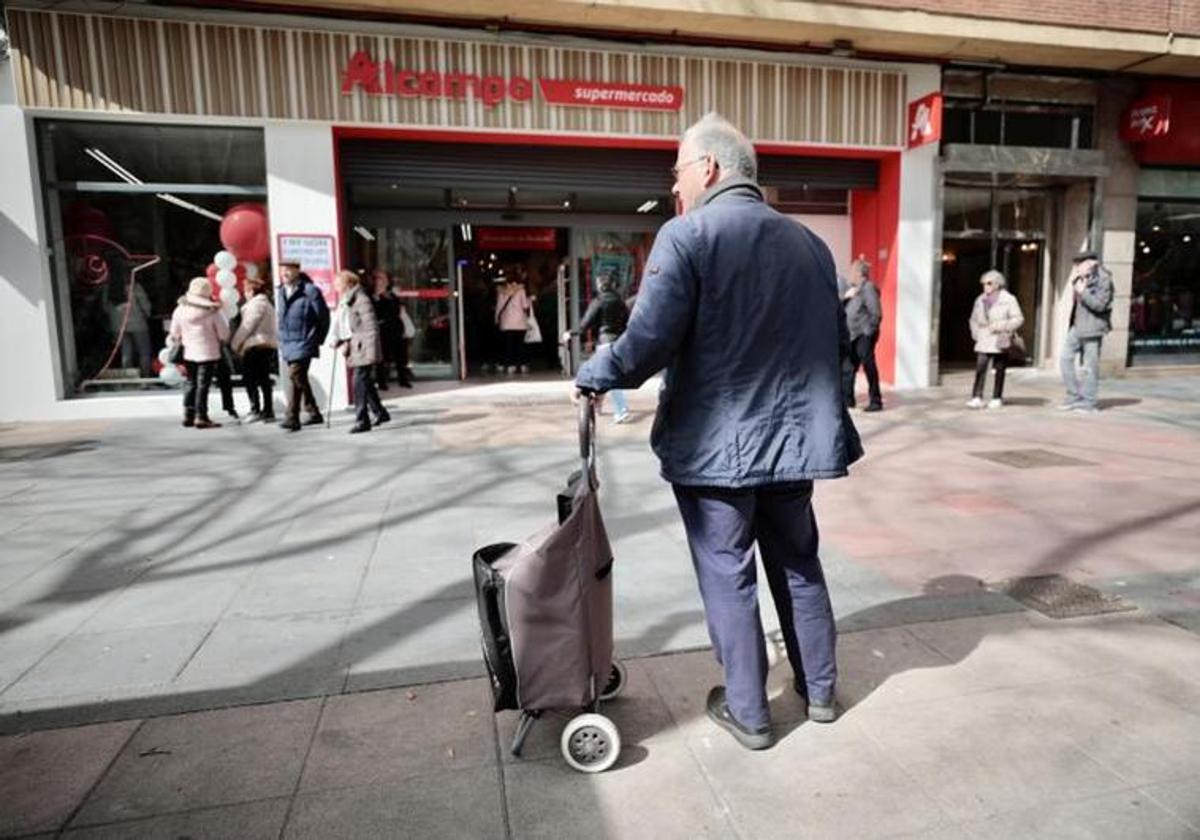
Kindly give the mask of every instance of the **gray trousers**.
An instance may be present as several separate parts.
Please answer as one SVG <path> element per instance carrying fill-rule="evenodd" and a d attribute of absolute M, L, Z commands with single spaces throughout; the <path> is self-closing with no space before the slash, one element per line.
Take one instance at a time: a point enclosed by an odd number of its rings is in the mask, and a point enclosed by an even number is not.
<path fill-rule="evenodd" d="M 814 703 L 825 704 L 833 701 L 836 676 L 836 628 L 824 575 L 818 555 L 818 530 L 811 505 L 812 481 L 741 489 L 702 488 L 673 485 L 689 542 L 714 651 L 724 671 L 727 704 L 735 719 L 744 726 L 756 729 L 770 722 L 765 686 L 768 666 L 757 595 L 757 566 L 754 547 L 757 541 L 795 679 Z"/>
<path fill-rule="evenodd" d="M 1100 356 L 1102 339 L 1098 337 L 1092 338 L 1079 338 L 1073 325 L 1068 331 L 1060 360 L 1060 368 L 1066 392 L 1067 403 L 1074 403 L 1093 408 L 1097 407 Z M 1075 361 L 1080 355 L 1083 359 L 1084 371 L 1082 386 L 1076 374 Z"/>

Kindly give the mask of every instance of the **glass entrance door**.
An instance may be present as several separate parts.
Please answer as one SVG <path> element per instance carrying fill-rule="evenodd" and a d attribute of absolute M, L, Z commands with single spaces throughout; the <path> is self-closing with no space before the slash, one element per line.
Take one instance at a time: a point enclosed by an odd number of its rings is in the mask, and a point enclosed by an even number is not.
<path fill-rule="evenodd" d="M 458 368 L 458 321 L 455 303 L 456 285 L 453 272 L 453 244 L 450 227 L 382 227 L 371 229 L 358 226 L 355 238 L 359 251 L 357 265 L 383 268 L 391 276 L 393 288 L 412 322 L 413 333 L 409 340 L 409 362 L 415 377 L 425 379 L 442 379 L 456 377 Z M 372 239 L 363 235 L 364 230 Z"/>
<path fill-rule="evenodd" d="M 571 291 L 569 301 L 564 313 L 572 330 L 577 328 L 588 306 L 596 295 L 600 278 L 607 276 L 614 280 L 617 291 L 631 309 L 636 300 L 647 259 L 654 241 L 656 229 L 622 231 L 607 229 L 577 228 L 573 230 Z M 577 368 L 580 361 L 589 357 L 595 350 L 595 334 L 574 337 L 571 347 L 572 369 Z"/>

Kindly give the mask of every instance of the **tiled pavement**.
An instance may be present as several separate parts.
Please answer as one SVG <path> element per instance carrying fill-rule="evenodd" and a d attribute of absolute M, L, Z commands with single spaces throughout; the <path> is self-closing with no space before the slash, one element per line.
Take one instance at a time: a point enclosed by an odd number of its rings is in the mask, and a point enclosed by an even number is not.
<path fill-rule="evenodd" d="M 847 481 L 822 483 L 817 499 L 827 569 L 842 630 L 840 695 L 850 712 L 834 727 L 801 724 L 776 672 L 777 748 L 747 755 L 703 719 L 700 702 L 716 675 L 706 639 L 678 522 L 644 443 L 652 392 L 634 395 L 639 423 L 602 431 L 602 498 L 618 557 L 618 647 L 631 660 L 630 694 L 610 707 L 627 743 L 619 767 L 597 778 L 573 774 L 556 755 L 561 722 L 539 723 L 520 763 L 503 753 L 515 718 L 491 715 L 481 680 L 466 561 L 477 544 L 525 534 L 544 522 L 558 482 L 571 463 L 571 417 L 556 385 L 517 385 L 425 395 L 396 402 L 397 426 L 357 438 L 311 429 L 288 441 L 265 427 L 228 428 L 207 437 L 153 421 L 0 430 L 0 729 L 13 734 L 0 738 L 0 835 L 194 837 L 1200 837 L 1200 589 L 1199 378 L 1106 382 L 1106 410 L 1091 418 L 1052 412 L 1053 383 L 1017 376 L 1009 391 L 1017 403 L 999 412 L 967 412 L 953 389 L 892 396 L 883 415 L 857 415 L 870 454 Z M 1053 572 L 1128 597 L 1140 611 L 1053 623 L 980 586 L 1006 577 Z M 1076 459 L 1079 465 L 1018 469 L 973 454 L 1030 448 Z"/>

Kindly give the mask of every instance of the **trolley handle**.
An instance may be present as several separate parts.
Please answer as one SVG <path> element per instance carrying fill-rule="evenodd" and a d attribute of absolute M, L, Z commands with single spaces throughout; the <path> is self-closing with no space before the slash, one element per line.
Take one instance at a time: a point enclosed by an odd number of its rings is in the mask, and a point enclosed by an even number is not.
<path fill-rule="evenodd" d="M 596 456 L 595 447 L 595 397 L 591 393 L 582 395 L 578 402 L 579 408 L 579 441 L 583 475 L 587 477 L 589 481 L 594 482 L 594 476 Z"/>

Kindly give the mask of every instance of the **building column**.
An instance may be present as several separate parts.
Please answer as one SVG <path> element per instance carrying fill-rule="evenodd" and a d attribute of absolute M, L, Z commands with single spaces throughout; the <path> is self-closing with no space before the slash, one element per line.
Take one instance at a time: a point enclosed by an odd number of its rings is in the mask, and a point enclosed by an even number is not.
<path fill-rule="evenodd" d="M 17 104 L 13 61 L 0 62 L 0 148 L 5 149 L 5 164 L 0 170 L 0 353 L 6 361 L 0 368 L 0 394 L 4 395 L 0 420 L 23 420 L 43 418 L 52 414 L 62 389 L 57 348 L 53 297 L 49 283 L 47 263 L 42 254 L 40 189 L 32 123 Z"/>
<path fill-rule="evenodd" d="M 273 257 L 271 270 L 277 273 L 279 234 L 301 234 L 333 236 L 335 256 L 340 254 L 337 197 L 339 187 L 336 178 L 332 127 L 326 124 L 311 124 L 268 122 L 264 130 L 267 174 L 268 202 Z M 311 366 L 310 377 L 315 395 L 323 413 L 328 405 L 330 387 L 334 389 L 334 411 L 346 405 L 347 385 L 342 361 L 332 364 L 333 350 L 323 349 Z M 281 383 L 284 393 L 288 388 L 286 367 L 281 364 Z"/>
<path fill-rule="evenodd" d="M 899 222 L 895 240 L 889 244 L 897 256 L 897 298 L 895 324 L 895 362 L 894 383 L 897 388 L 923 388 L 932 385 L 936 364 L 936 335 L 934 331 L 937 303 L 934 298 L 935 263 L 940 259 L 940 224 L 934 214 L 938 212 L 937 171 L 938 143 L 930 143 L 901 153 Z M 912 66 L 908 68 L 907 97 L 910 102 L 941 89 L 941 72 L 938 66 Z"/>
<path fill-rule="evenodd" d="M 1103 184 L 1101 241 L 1093 242 L 1106 266 L 1112 273 L 1115 288 L 1112 315 L 1112 331 L 1103 341 L 1101 362 L 1103 371 L 1109 375 L 1123 370 L 1127 367 L 1133 270 L 1136 242 L 1139 166 L 1119 132 L 1121 118 L 1134 96 L 1136 83 L 1110 79 L 1105 81 L 1105 95 L 1098 100 L 1095 121 L 1099 148 L 1104 151 L 1110 171 Z"/>

